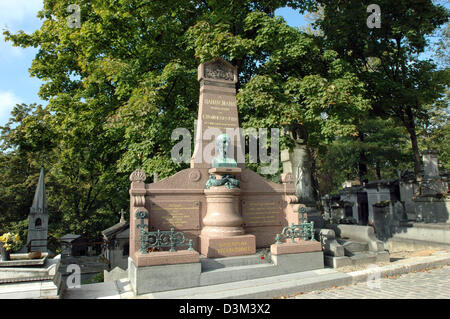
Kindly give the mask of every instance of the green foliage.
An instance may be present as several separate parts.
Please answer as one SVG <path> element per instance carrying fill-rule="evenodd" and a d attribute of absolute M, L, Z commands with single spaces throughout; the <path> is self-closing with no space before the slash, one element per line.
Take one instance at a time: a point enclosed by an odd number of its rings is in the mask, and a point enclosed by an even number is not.
<path fill-rule="evenodd" d="M 245 1 L 233 2 L 229 5 L 221 1 L 168 1 L 116 0 L 100 1 L 44 0 L 44 9 L 37 14 L 42 20 L 42 28 L 30 34 L 5 32 L 5 38 L 18 47 L 40 47 L 30 69 L 30 74 L 45 81 L 39 92 L 41 98 L 50 101 L 45 109 L 39 106 L 17 106 L 11 121 L 2 132 L 3 152 L 1 156 L 2 192 L 2 222 L 15 223 L 26 220 L 37 179 L 40 164 L 45 164 L 50 221 L 49 234 L 56 239 L 68 232 L 94 237 L 117 220 L 116 212 L 128 205 L 128 175 L 139 166 L 150 176 L 156 172 L 162 179 L 187 166 L 173 163 L 170 158 L 170 151 L 175 142 L 170 139 L 172 130 L 178 127 L 187 127 L 193 134 L 193 124 L 197 114 L 199 85 L 196 79 L 198 63 L 219 54 L 237 65 L 242 75 L 239 86 L 244 85 L 257 72 L 257 66 L 265 60 L 270 52 L 262 52 L 263 41 L 267 47 L 268 35 L 273 34 L 279 27 L 294 34 L 279 18 L 273 18 L 273 12 L 285 4 L 304 11 L 313 1 Z M 68 4 L 78 4 L 81 8 L 81 28 L 70 28 L 66 22 Z M 251 46 L 260 47 L 253 55 Z"/>
<path fill-rule="evenodd" d="M 317 166 L 317 179 L 328 185 L 339 185 L 344 175 L 354 175 L 357 163 L 368 165 L 370 177 L 377 165 L 386 177 L 394 174 L 395 168 L 411 162 L 404 139 L 405 130 L 397 128 L 401 122 L 412 139 L 417 140 L 413 152 L 428 145 L 442 149 L 448 168 L 448 124 L 441 116 L 430 117 L 431 108 L 437 113 L 445 107 L 443 90 L 449 79 L 445 68 L 437 72 L 433 63 L 416 59 L 426 44 L 425 37 L 446 21 L 448 14 L 443 8 L 422 0 L 410 4 L 406 1 L 382 1 L 383 19 L 381 29 L 367 29 L 366 22 L 368 1 L 339 1 L 287 0 L 243 1 L 59 0 L 44 0 L 44 9 L 37 15 L 43 20 L 40 29 L 30 34 L 5 32 L 6 39 L 18 47 L 40 47 L 30 69 L 31 75 L 44 80 L 38 96 L 48 101 L 48 106 L 19 105 L 14 108 L 11 120 L 1 131 L 0 176 L 0 228 L 26 229 L 26 220 L 39 174 L 40 164 L 45 164 L 50 221 L 49 235 L 56 239 L 68 232 L 97 237 L 101 231 L 117 221 L 119 210 L 128 206 L 129 173 L 140 167 L 150 176 L 166 177 L 188 166 L 171 161 L 170 151 L 176 142 L 171 140 L 172 130 L 181 127 L 189 129 L 192 136 L 198 108 L 199 86 L 197 79 L 197 65 L 220 55 L 239 69 L 238 100 L 241 127 L 271 128 L 296 127 L 300 129 Z M 317 25 L 322 29 L 312 34 L 288 26 L 282 18 L 273 16 L 276 9 L 289 6 L 300 11 L 316 11 L 319 4 L 326 5 L 318 15 Z M 81 7 L 81 28 L 68 28 L 66 7 L 74 3 Z M 283 135 L 280 147 L 293 147 L 293 140 L 287 135 Z M 250 169 L 258 170 L 259 164 L 251 164 Z M 422 130 L 417 138 L 416 125 Z"/>
<path fill-rule="evenodd" d="M 88 284 L 99 283 L 104 282 L 104 273 L 102 272 L 100 272 L 96 274 L 91 278 L 87 280 L 84 280 L 80 283 L 83 284 Z"/>
<path fill-rule="evenodd" d="M 327 40 L 324 44 L 329 48 L 337 52 L 339 57 L 348 61 L 353 71 L 364 84 L 367 92 L 366 97 L 370 99 L 375 114 L 395 118 L 405 127 L 410 137 L 412 149 L 414 156 L 414 171 L 419 174 L 421 166 L 417 134 L 418 121 L 428 117 L 426 110 L 427 106 L 443 96 L 445 87 L 449 84 L 448 77 L 442 76 L 441 71 L 437 71 L 436 65 L 429 60 L 423 61 L 418 58 L 427 45 L 427 36 L 432 35 L 435 30 L 448 21 L 449 11 L 441 5 L 436 5 L 430 0 L 409 1 L 403 0 L 394 2 L 386 0 L 376 2 L 381 7 L 381 28 L 369 29 L 366 24 L 367 16 L 366 10 L 371 1 L 352 0 L 343 2 L 330 0 L 319 0 L 324 9 L 322 17 L 317 20 L 316 25 L 322 29 Z"/>
<path fill-rule="evenodd" d="M 317 167 L 317 172 L 320 188 L 320 193 L 323 194 L 334 192 L 341 188 L 344 181 L 359 179 L 359 164 L 361 164 L 361 152 L 365 153 L 365 161 L 362 163 L 368 167 L 368 171 L 365 177 L 369 180 L 389 179 L 398 177 L 398 170 L 402 171 L 411 167 L 412 163 L 412 155 L 408 145 L 408 139 L 404 128 L 398 125 L 391 119 L 372 118 L 364 120 L 358 129 L 364 137 L 362 141 L 359 136 L 345 136 L 338 138 L 326 147 L 320 146 Z"/>
<path fill-rule="evenodd" d="M 419 129 L 420 135 L 419 146 L 422 151 L 428 149 L 438 150 L 439 154 L 439 161 L 443 170 L 450 170 L 450 145 L 449 141 L 450 133 L 450 124 L 449 117 L 450 119 L 449 109 L 437 108 L 429 110 L 430 115 L 427 121 L 422 123 L 422 125 Z"/>

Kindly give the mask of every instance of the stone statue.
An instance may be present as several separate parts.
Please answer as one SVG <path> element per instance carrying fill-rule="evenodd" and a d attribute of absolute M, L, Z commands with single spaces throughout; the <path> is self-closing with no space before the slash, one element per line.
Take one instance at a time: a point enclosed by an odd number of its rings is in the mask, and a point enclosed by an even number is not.
<path fill-rule="evenodd" d="M 308 170 L 305 166 L 307 164 L 304 158 L 302 162 L 301 160 L 299 164 L 297 167 L 297 173 L 296 188 L 297 192 L 300 196 L 300 198 L 309 201 L 314 201 L 313 189 L 312 188 L 311 177 Z"/>
<path fill-rule="evenodd" d="M 232 158 L 228 158 L 227 156 L 227 152 L 231 142 L 230 137 L 226 134 L 221 134 L 216 138 L 215 143 L 215 147 L 216 155 L 213 160 L 212 162 L 212 166 L 213 168 L 222 167 L 237 167 L 237 162 Z"/>

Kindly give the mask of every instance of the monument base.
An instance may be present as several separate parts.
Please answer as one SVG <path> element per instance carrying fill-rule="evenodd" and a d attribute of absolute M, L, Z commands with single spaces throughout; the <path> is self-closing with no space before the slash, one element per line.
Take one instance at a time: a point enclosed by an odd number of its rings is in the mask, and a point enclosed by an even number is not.
<path fill-rule="evenodd" d="M 213 238 L 200 235 L 201 249 L 201 254 L 206 257 L 210 258 L 227 257 L 236 256 L 251 255 L 256 253 L 256 239 L 254 235 L 246 234 L 248 235 L 233 236 L 231 237 Z"/>
<path fill-rule="evenodd" d="M 0 299 L 60 299 L 61 289 L 63 285 L 59 268 L 61 262 L 60 255 L 52 259 L 48 259 L 46 254 L 42 260 L 14 260 L 2 262 L 2 266 L 0 266 Z"/>
<path fill-rule="evenodd" d="M 135 294 L 138 295 L 148 293 L 196 287 L 199 285 L 201 270 L 201 265 L 200 261 L 191 263 L 169 264 L 165 264 L 141 267 L 137 266 L 134 262 L 132 258 L 128 258 L 128 276 L 132 288 Z"/>
<path fill-rule="evenodd" d="M 270 248 L 271 252 L 271 257 L 273 264 L 279 267 L 285 273 L 290 273 L 324 268 L 324 258 L 321 244 L 317 240 L 309 241 L 299 240 L 299 241 L 292 243 L 272 244 Z"/>

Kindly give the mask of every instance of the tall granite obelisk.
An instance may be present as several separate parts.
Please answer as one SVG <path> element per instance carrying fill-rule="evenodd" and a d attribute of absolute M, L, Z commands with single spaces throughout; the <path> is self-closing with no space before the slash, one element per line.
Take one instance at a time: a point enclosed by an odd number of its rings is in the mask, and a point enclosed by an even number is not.
<path fill-rule="evenodd" d="M 191 168 L 200 168 L 207 169 L 211 168 L 211 161 L 215 154 L 215 149 L 214 144 L 215 138 L 221 134 L 226 133 L 231 139 L 233 158 L 237 161 L 238 167 L 245 168 L 245 162 L 241 142 L 241 136 L 239 130 L 239 124 L 236 98 L 237 68 L 221 58 L 216 59 L 200 64 L 198 68 L 198 80 L 200 83 L 200 89 L 199 108 L 195 134 L 195 142 L 194 153 L 191 159 Z"/>

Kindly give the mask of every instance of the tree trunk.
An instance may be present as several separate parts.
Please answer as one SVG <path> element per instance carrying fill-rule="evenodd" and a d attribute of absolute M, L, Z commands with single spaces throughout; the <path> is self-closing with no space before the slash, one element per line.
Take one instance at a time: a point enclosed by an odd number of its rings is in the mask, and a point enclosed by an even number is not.
<path fill-rule="evenodd" d="M 376 162 L 376 171 L 377 179 L 379 180 L 383 179 L 381 177 L 381 169 L 380 162 L 378 159 Z"/>
<path fill-rule="evenodd" d="M 405 123 L 405 125 L 410 136 L 411 144 L 413 153 L 414 165 L 414 173 L 416 177 L 421 173 L 422 167 L 421 159 L 418 144 L 415 126 L 414 117 L 412 110 L 410 106 L 409 105 L 406 109 L 407 120 Z"/>
<path fill-rule="evenodd" d="M 364 181 L 367 174 L 367 157 L 364 150 L 360 150 L 359 155 L 358 168 L 359 178 L 362 185 Z M 364 137 L 362 132 L 358 132 L 358 137 L 361 142 L 364 143 Z"/>
<path fill-rule="evenodd" d="M 320 196 L 320 190 L 317 176 L 316 157 L 313 151 L 309 146 L 307 149 L 311 162 L 311 178 L 313 191 L 314 199 L 316 200 L 321 197 Z"/>

